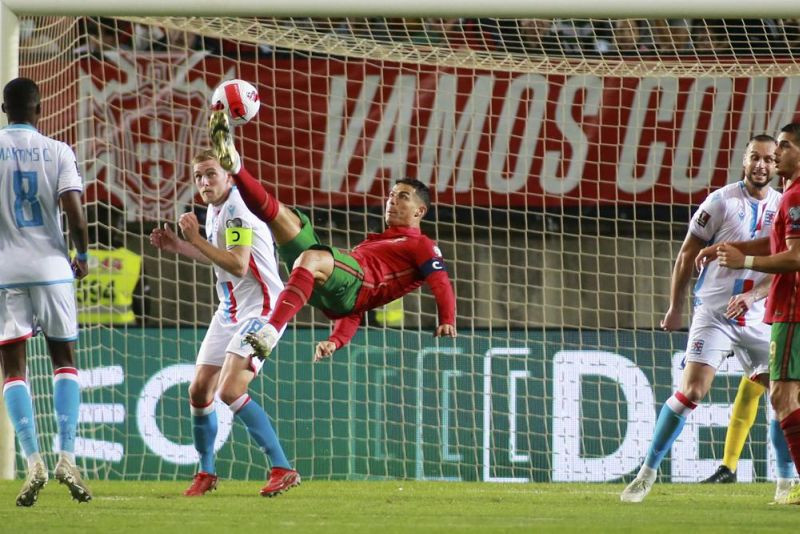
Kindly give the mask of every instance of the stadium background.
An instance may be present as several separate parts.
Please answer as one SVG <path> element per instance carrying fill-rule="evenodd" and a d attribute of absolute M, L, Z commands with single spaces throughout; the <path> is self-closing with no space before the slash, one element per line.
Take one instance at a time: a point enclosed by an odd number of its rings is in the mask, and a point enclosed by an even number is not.
<path fill-rule="evenodd" d="M 122 326 L 85 324 L 80 346 L 86 409 L 80 427 L 82 459 L 93 478 L 186 479 L 193 471 L 186 382 L 214 302 L 210 269 L 159 254 L 146 243 L 149 230 L 189 208 L 202 212 L 193 193 L 187 161 L 205 142 L 206 99 L 217 82 L 234 76 L 257 82 L 264 106 L 257 120 L 241 130 L 243 153 L 282 200 L 308 209 L 323 239 L 351 248 L 367 230 L 379 229 L 382 198 L 392 179 L 410 173 L 435 185 L 437 208 L 424 228 L 442 247 L 457 291 L 460 338 L 454 343 L 433 340 L 434 304 L 428 295 L 404 298 L 403 331 L 375 321 L 328 365 L 310 364 L 311 348 L 327 331 L 327 320 L 306 309 L 255 386 L 298 468 L 309 478 L 392 478 L 537 481 L 616 481 L 635 470 L 648 443 L 656 408 L 671 392 L 685 335 L 657 333 L 658 320 L 666 309 L 671 267 L 691 210 L 710 190 L 738 177 L 742 150 L 751 133 L 772 132 L 797 116 L 799 91 L 794 73 L 797 20 L 563 21 L 468 19 L 399 22 L 393 19 L 260 21 L 268 28 L 290 28 L 323 41 L 331 35 L 355 46 L 368 39 L 398 52 L 400 59 L 364 58 L 233 40 L 186 32 L 180 19 L 154 26 L 138 20 L 23 18 L 19 73 L 40 80 L 47 98 L 42 130 L 73 143 L 83 168 L 94 240 L 101 247 L 125 247 L 144 258 L 135 297 L 136 323 Z M 675 480 L 696 480 L 713 469 L 721 453 L 727 410 L 738 382 L 734 365 L 686 430 L 664 471 Z M 236 426 L 220 450 L 221 474 L 238 478 L 263 478 L 266 465 Z M 769 476 L 763 413 L 745 454 L 757 479 Z M 406 45 L 449 50 L 461 65 L 401 61 Z M 47 414 L 49 372 L 40 345 L 31 369 L 39 412 Z M 476 60 L 500 56 L 520 59 L 506 71 Z M 613 74 L 615 66 L 650 66 L 643 76 Z M 54 423 L 39 414 L 46 442 Z M 702 75 L 690 76 L 690 66 L 708 66 Z"/>

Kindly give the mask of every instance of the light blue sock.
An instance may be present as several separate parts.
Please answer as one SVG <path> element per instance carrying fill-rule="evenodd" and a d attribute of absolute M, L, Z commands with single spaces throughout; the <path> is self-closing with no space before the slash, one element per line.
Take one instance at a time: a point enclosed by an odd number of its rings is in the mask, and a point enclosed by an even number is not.
<path fill-rule="evenodd" d="M 292 469 L 280 444 L 269 418 L 261 406 L 245 394 L 230 405 L 232 409 L 239 408 L 234 414 L 240 418 L 257 444 L 266 452 L 273 467 Z"/>
<path fill-rule="evenodd" d="M 795 478 L 795 473 L 794 464 L 782 429 L 780 423 L 777 419 L 771 419 L 769 427 L 769 437 L 775 452 L 776 467 L 779 478 L 787 479 L 791 479 Z"/>
<path fill-rule="evenodd" d="M 17 438 L 26 457 L 39 452 L 39 447 L 31 397 L 26 382 L 21 378 L 11 378 L 4 384 L 4 399 L 9 417 L 14 427 Z"/>
<path fill-rule="evenodd" d="M 686 421 L 686 417 L 678 414 L 666 402 L 662 407 L 656 423 L 653 440 L 645 460 L 645 465 L 653 469 L 657 470 L 666 454 L 671 448 L 674 441 L 680 433 Z"/>
<path fill-rule="evenodd" d="M 216 411 L 212 411 L 204 415 L 193 415 L 193 433 L 195 449 L 198 451 L 200 459 L 200 469 L 206 473 L 215 474 L 215 461 L 214 444 L 218 429 L 218 423 Z"/>
<path fill-rule="evenodd" d="M 76 368 L 64 367 L 54 370 L 54 405 L 60 445 L 60 451 L 73 454 L 75 450 L 75 441 L 78 422 L 80 403 L 80 390 Z"/>

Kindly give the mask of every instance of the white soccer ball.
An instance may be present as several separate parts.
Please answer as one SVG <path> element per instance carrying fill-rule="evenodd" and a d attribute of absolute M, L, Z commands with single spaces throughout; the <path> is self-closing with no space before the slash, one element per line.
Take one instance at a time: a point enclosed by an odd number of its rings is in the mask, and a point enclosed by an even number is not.
<path fill-rule="evenodd" d="M 238 79 L 226 81 L 220 84 L 214 91 L 211 98 L 211 109 L 215 111 L 225 111 L 231 121 L 235 125 L 243 125 L 250 121 L 258 112 L 260 108 L 260 101 L 257 89 L 251 84 L 245 81 Z"/>

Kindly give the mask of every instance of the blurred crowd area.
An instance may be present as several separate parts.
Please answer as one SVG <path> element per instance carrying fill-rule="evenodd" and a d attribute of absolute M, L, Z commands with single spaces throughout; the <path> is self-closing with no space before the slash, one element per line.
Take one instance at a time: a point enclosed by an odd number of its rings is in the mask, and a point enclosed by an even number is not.
<path fill-rule="evenodd" d="M 374 40 L 379 42 L 491 53 L 573 58 L 640 58 L 644 59 L 737 58 L 763 58 L 794 59 L 800 57 L 800 18 L 778 19 L 548 19 L 434 18 L 405 19 L 389 18 L 330 19 L 326 18 L 278 19 L 258 19 L 271 26 L 292 27 L 308 32 Z M 273 56 L 291 53 L 269 46 L 203 36 L 184 31 L 137 24 L 113 18 L 89 17 L 81 20 L 83 37 L 76 51 L 91 53 L 122 49 L 161 52 L 185 50 L 204 50 L 211 53 L 241 57 Z M 36 39 L 33 22 L 30 18 L 22 32 L 22 41 Z"/>

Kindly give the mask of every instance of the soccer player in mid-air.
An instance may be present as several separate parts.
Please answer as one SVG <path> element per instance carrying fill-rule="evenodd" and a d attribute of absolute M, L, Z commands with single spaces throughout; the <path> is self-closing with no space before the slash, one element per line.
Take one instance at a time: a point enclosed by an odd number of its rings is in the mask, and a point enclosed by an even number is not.
<path fill-rule="evenodd" d="M 198 218 L 192 213 L 183 214 L 178 222 L 185 239 L 180 239 L 167 224 L 151 233 L 150 242 L 159 249 L 183 255 L 213 266 L 217 280 L 216 287 L 220 303 L 199 350 L 194 378 L 189 390 L 193 425 L 194 444 L 200 458 L 200 469 L 184 496 L 200 496 L 216 488 L 218 478 L 215 469 L 214 444 L 217 432 L 217 420 L 214 404 L 215 393 L 245 425 L 253 439 L 268 455 L 272 467 L 268 483 L 259 493 L 270 498 L 300 484 L 300 476 L 290 465 L 268 416 L 260 405 L 247 394 L 247 388 L 263 365 L 263 359 L 253 357 L 253 350 L 242 340 L 248 333 L 261 327 L 261 320 L 270 314 L 283 287 L 279 274 L 272 235 L 266 225 L 248 210 L 228 174 L 220 165 L 212 151 L 206 149 L 193 159 L 193 178 L 199 193 L 208 206 L 205 228 L 206 236 L 200 236 Z"/>
<path fill-rule="evenodd" d="M 260 356 L 266 357 L 278 342 L 278 334 L 305 303 L 309 302 L 336 321 L 328 339 L 317 344 L 314 357 L 315 361 L 326 358 L 351 340 L 362 320 L 364 313 L 399 298 L 427 282 L 437 302 L 439 322 L 434 335 L 455 337 L 455 298 L 440 250 L 420 229 L 420 223 L 430 205 L 428 188 L 419 181 L 409 178 L 397 180 L 386 201 L 385 221 L 388 227 L 383 233 L 369 235 L 349 253 L 338 249 L 320 244 L 307 217 L 299 211 L 289 209 L 270 194 L 244 168 L 233 143 L 228 116 L 217 110 L 210 117 L 210 135 L 215 153 L 222 166 L 232 174 L 245 202 L 252 212 L 269 225 L 278 246 L 279 256 L 292 269 L 285 289 L 278 298 L 275 309 L 263 328 L 247 337 Z"/>
<path fill-rule="evenodd" d="M 771 402 L 778 418 L 797 472 L 800 474 L 800 337 L 797 333 L 797 326 L 800 321 L 800 289 L 797 284 L 800 273 L 800 123 L 789 123 L 782 128 L 778 138 L 777 156 L 777 172 L 784 180 L 784 193 L 776 216 L 769 242 L 763 240 L 744 242 L 721 243 L 717 248 L 718 263 L 737 276 L 742 272 L 775 273 L 767 301 L 765 321 L 772 324 L 771 332 L 770 355 Z M 800 485 L 795 485 L 782 502 L 788 504 L 800 504 Z"/>
<path fill-rule="evenodd" d="M 721 268 L 715 263 L 705 265 L 694 288 L 694 310 L 688 340 L 681 386 L 664 404 L 657 420 L 652 442 L 644 462 L 636 477 L 620 495 L 623 502 L 641 502 L 651 490 L 660 464 L 681 431 L 687 418 L 709 390 L 717 370 L 732 349 L 742 360 L 743 367 L 766 384 L 769 348 L 769 331 L 762 321 L 764 310 L 763 301 L 740 295 L 749 291 L 761 292 L 767 275 L 750 271 L 738 273 Z M 758 135 L 749 141 L 743 160 L 744 178 L 712 193 L 701 205 L 693 217 L 675 263 L 671 281 L 670 306 L 661 323 L 663 330 L 672 331 L 681 328 L 685 293 L 693 271 L 695 258 L 708 241 L 755 239 L 766 236 L 771 227 L 781 195 L 769 186 L 775 167 L 776 140 L 766 135 Z M 742 306 L 748 303 L 750 308 L 743 312 Z"/>
<path fill-rule="evenodd" d="M 33 506 L 48 478 L 48 470 L 40 454 L 30 389 L 26 381 L 26 341 L 41 330 L 45 336 L 54 370 L 53 397 L 60 449 L 54 475 L 79 502 L 88 502 L 92 497 L 75 464 L 75 443 L 80 403 L 80 392 L 75 361 L 75 342 L 78 338 L 77 313 L 73 282 L 88 275 L 88 233 L 81 200 L 82 184 L 74 152 L 68 145 L 42 135 L 36 128 L 41 113 L 40 92 L 35 82 L 26 78 L 15 78 L 4 87 L 2 108 L 10 124 L 0 131 L 0 256 L 0 358 L 4 378 L 3 394 L 8 413 L 23 452 L 27 458 L 28 475 L 16 500 L 17 506 Z M 70 260 L 61 225 L 61 209 L 66 215 L 70 237 L 77 254 Z"/>

